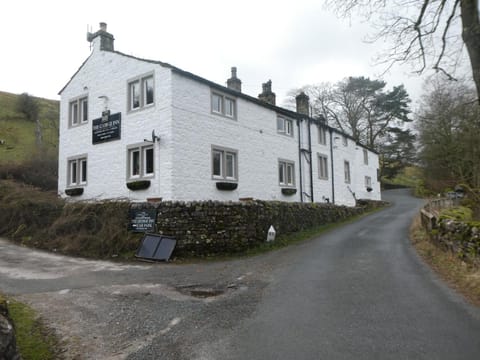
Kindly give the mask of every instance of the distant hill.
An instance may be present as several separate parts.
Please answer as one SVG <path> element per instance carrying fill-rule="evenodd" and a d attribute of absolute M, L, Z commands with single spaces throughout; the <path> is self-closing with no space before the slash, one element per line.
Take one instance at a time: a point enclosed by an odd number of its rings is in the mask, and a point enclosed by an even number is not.
<path fill-rule="evenodd" d="M 0 91 L 0 164 L 11 163 L 21 163 L 32 158 L 40 152 L 46 156 L 56 157 L 58 150 L 58 130 L 59 108 L 59 101 L 33 97 L 38 102 L 39 108 L 39 119 L 41 124 L 42 134 L 42 150 L 37 145 L 35 139 L 35 123 L 27 120 L 26 116 L 17 110 L 17 104 L 19 95 Z"/>

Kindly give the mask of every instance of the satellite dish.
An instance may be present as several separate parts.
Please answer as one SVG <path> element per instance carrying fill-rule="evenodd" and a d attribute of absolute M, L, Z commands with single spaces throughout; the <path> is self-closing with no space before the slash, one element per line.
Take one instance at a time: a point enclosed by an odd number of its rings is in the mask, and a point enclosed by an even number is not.
<path fill-rule="evenodd" d="M 160 138 L 161 137 L 156 136 L 155 131 L 156 130 L 152 130 L 152 142 L 154 142 L 158 140 L 159 142 Z"/>

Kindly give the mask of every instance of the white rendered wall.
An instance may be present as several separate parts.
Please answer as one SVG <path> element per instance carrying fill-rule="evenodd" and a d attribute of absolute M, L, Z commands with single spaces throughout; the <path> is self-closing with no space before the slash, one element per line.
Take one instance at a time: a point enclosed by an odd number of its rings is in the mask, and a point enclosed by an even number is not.
<path fill-rule="evenodd" d="M 61 93 L 60 114 L 59 169 L 59 194 L 64 197 L 67 186 L 67 158 L 83 154 L 87 155 L 88 176 L 83 195 L 74 198 L 74 200 L 124 198 L 131 200 L 143 200 L 149 197 L 171 198 L 172 171 L 171 92 L 171 71 L 159 65 L 125 56 L 117 53 L 99 50 L 95 45 L 92 54 Z M 144 139 L 151 139 L 152 129 L 161 138 L 161 142 L 155 144 L 155 171 L 149 190 L 131 191 L 126 187 L 127 177 L 127 145 L 142 143 Z M 134 112 L 129 112 L 127 108 L 127 83 L 129 79 L 151 72 L 154 74 L 155 96 L 154 105 Z M 121 112 L 121 139 L 94 145 L 92 143 L 92 120 L 101 117 L 105 102 L 99 96 L 108 96 L 108 107 L 112 114 Z M 68 122 L 69 101 L 73 98 L 88 95 L 88 123 L 70 128 Z"/>
<path fill-rule="evenodd" d="M 298 145 L 296 136 L 290 137 L 277 133 L 277 117 L 276 112 L 237 97 L 237 119 L 235 120 L 211 113 L 211 91 L 209 86 L 173 73 L 173 128 L 175 148 L 174 159 L 175 164 L 174 173 L 175 181 L 173 188 L 175 200 L 236 200 L 249 197 L 257 199 L 292 201 L 299 201 L 299 193 L 291 196 L 282 195 L 278 177 L 278 159 L 294 161 L 296 175 L 295 184 L 298 185 Z M 233 191 L 222 191 L 215 188 L 216 180 L 212 180 L 211 157 L 212 145 L 235 149 L 238 153 L 238 188 Z M 294 130 L 296 135 L 297 129 L 295 125 Z"/>

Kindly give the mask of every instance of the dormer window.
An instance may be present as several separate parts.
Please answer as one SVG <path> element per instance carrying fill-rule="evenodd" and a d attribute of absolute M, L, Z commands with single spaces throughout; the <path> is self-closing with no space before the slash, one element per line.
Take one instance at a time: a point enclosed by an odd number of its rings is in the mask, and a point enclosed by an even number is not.
<path fill-rule="evenodd" d="M 149 76 L 144 76 L 133 79 L 128 82 L 128 110 L 133 111 L 145 108 L 150 106 L 154 104 L 154 80 L 153 75 L 147 75 Z"/>

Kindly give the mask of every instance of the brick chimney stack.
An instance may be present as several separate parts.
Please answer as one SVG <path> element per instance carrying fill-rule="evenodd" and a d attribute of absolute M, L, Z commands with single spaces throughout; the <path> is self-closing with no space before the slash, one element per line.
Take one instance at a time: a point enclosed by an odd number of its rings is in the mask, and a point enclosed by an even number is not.
<path fill-rule="evenodd" d="M 227 86 L 228 88 L 236 91 L 241 92 L 241 80 L 237 78 L 237 69 L 236 67 L 232 67 L 231 70 L 231 79 L 230 77 L 227 81 Z"/>
<path fill-rule="evenodd" d="M 270 80 L 262 84 L 262 93 L 258 95 L 258 98 L 262 101 L 266 102 L 272 105 L 276 105 L 276 97 L 275 93 L 272 92 L 272 81 Z"/>
<path fill-rule="evenodd" d="M 310 115 L 309 108 L 309 98 L 303 91 L 298 95 L 296 97 L 296 109 L 297 113 L 302 114 L 308 116 Z"/>
<path fill-rule="evenodd" d="M 114 39 L 113 35 L 107 32 L 107 25 L 104 21 L 100 23 L 100 28 L 97 32 L 93 33 L 87 32 L 87 40 L 92 43 L 93 50 L 114 51 Z"/>

